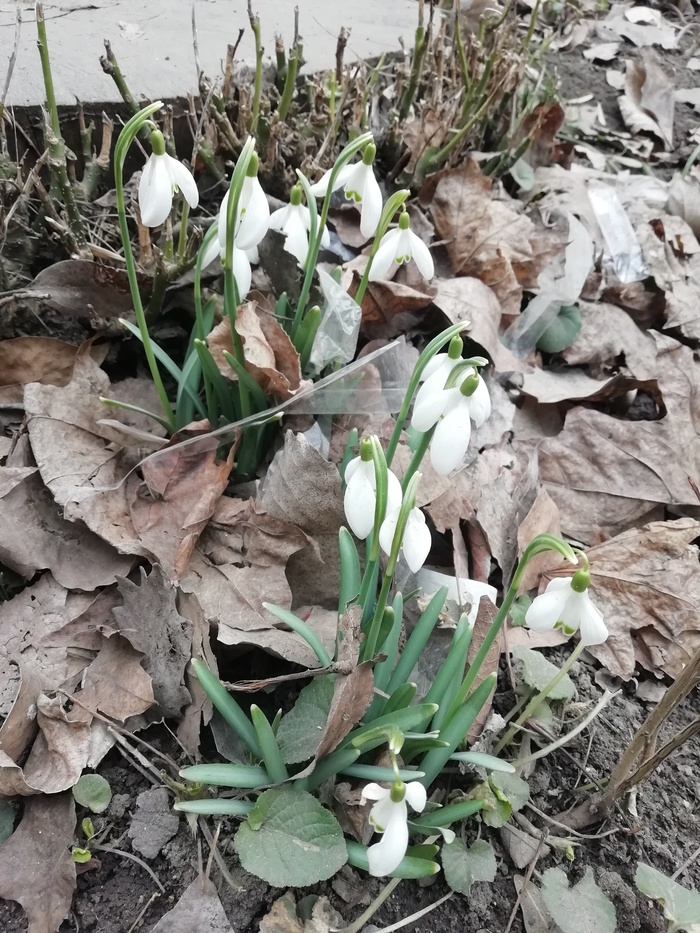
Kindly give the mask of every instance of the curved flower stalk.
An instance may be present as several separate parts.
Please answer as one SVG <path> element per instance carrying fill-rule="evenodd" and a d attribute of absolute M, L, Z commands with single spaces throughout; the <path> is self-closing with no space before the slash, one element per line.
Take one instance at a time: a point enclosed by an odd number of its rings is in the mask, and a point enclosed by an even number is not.
<path fill-rule="evenodd" d="M 142 172 L 138 192 L 138 200 L 142 223 L 148 227 L 156 227 L 165 222 L 172 209 L 174 193 L 180 191 L 191 208 L 196 208 L 199 202 L 199 193 L 192 174 L 184 165 L 165 151 L 165 141 L 162 133 L 156 129 L 151 132 L 150 140 L 152 152 Z"/>
<path fill-rule="evenodd" d="M 447 475 L 461 464 L 466 454 L 471 434 L 471 420 L 479 428 L 491 413 L 490 397 L 485 382 L 474 368 L 461 385 L 432 391 L 424 395 L 415 406 L 411 423 L 414 429 L 422 433 L 435 429 L 430 444 L 431 463 L 438 475 Z"/>
<path fill-rule="evenodd" d="M 337 173 L 333 182 L 333 192 L 343 187 L 346 199 L 351 201 L 360 208 L 360 231 L 367 240 L 376 233 L 382 213 L 383 203 L 381 192 L 373 170 L 376 148 L 371 142 L 366 145 L 361 161 L 350 165 L 345 165 Z M 319 181 L 309 187 L 315 197 L 326 197 L 333 172 L 332 168 L 326 172 Z"/>
<path fill-rule="evenodd" d="M 302 187 L 297 182 L 290 191 L 290 202 L 284 207 L 273 212 L 269 219 L 269 228 L 281 232 L 285 237 L 285 249 L 295 257 L 302 268 L 304 267 L 309 253 L 309 233 L 311 225 L 309 209 L 301 203 L 302 197 Z M 330 235 L 325 225 L 321 237 L 321 246 L 327 249 L 330 245 Z"/>
<path fill-rule="evenodd" d="M 420 273 L 426 280 L 430 280 L 434 275 L 434 263 L 428 247 L 410 228 L 410 219 L 408 214 L 404 209 L 399 218 L 399 226 L 384 235 L 374 256 L 367 280 L 372 281 L 382 280 L 392 276 L 400 264 L 409 263 L 413 258 Z"/>
<path fill-rule="evenodd" d="M 385 788 L 376 783 L 367 784 L 363 790 L 361 800 L 362 805 L 369 800 L 375 801 L 369 815 L 369 820 L 375 831 L 382 834 L 382 840 L 368 848 L 369 870 L 371 875 L 379 877 L 390 875 L 398 866 L 406 854 L 409 839 L 407 803 L 416 811 L 422 813 L 427 801 L 426 788 L 418 781 L 404 782 L 397 778 L 390 788 Z"/>
<path fill-rule="evenodd" d="M 588 570 L 578 570 L 572 577 L 556 578 L 550 581 L 544 593 L 536 597 L 526 612 L 525 624 L 534 631 L 543 632 L 560 628 L 567 636 L 579 631 L 581 644 L 587 646 L 602 644 L 607 640 L 609 634 L 601 613 L 593 604 L 589 596 L 590 574 Z"/>

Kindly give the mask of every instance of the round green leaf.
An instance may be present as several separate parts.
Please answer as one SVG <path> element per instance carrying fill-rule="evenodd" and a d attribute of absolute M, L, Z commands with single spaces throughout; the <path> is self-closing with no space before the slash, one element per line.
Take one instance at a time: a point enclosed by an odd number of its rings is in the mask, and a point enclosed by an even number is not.
<path fill-rule="evenodd" d="M 581 330 L 581 319 L 580 312 L 577 306 L 562 305 L 558 315 L 547 328 L 537 342 L 537 347 L 540 351 L 550 353 L 557 353 L 571 346 Z"/>
<path fill-rule="evenodd" d="M 563 870 L 558 868 L 547 869 L 542 878 L 542 891 L 545 907 L 554 921 L 563 933 L 613 933 L 616 929 L 616 913 L 612 903 L 597 885 L 591 868 L 587 867 L 584 876 L 578 884 L 569 888 L 567 876 Z"/>
<path fill-rule="evenodd" d="M 111 800 L 112 794 L 110 786 L 107 780 L 98 774 L 83 774 L 72 789 L 73 795 L 77 803 L 88 808 L 94 813 L 103 812 L 108 806 Z"/>
<path fill-rule="evenodd" d="M 311 885 L 331 877 L 347 862 L 348 854 L 343 832 L 336 818 L 309 793 L 294 788 L 273 788 L 262 793 L 246 820 L 237 831 L 234 843 L 244 869 L 274 886 L 282 887 Z"/>
<path fill-rule="evenodd" d="M 317 676 L 301 690 L 294 706 L 281 720 L 276 737 L 284 763 L 291 764 L 305 761 L 313 757 L 324 733 L 333 696 L 334 676 Z"/>
<path fill-rule="evenodd" d="M 522 646 L 515 646 L 512 650 L 513 655 L 523 666 L 523 678 L 526 684 L 538 691 L 542 691 L 559 672 L 559 668 L 546 659 L 542 653 Z M 574 695 L 575 690 L 573 682 L 567 674 L 549 694 L 549 700 L 560 700 L 571 699 Z"/>
<path fill-rule="evenodd" d="M 466 896 L 470 893 L 472 884 L 477 881 L 494 882 L 497 870 L 496 858 L 491 845 L 483 839 L 475 841 L 468 849 L 463 841 L 458 838 L 451 843 L 443 846 L 441 857 L 446 880 L 451 889 Z"/>

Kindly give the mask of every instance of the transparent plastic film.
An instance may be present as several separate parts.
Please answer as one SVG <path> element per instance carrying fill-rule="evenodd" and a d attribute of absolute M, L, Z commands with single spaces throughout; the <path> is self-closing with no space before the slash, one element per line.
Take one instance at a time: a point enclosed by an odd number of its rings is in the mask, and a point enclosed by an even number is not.
<path fill-rule="evenodd" d="M 310 369 L 318 374 L 330 365 L 344 365 L 354 358 L 356 351 L 361 319 L 361 308 L 349 294 L 325 270 L 319 269 L 318 273 L 324 299 L 321 322 L 316 335 L 309 360 Z"/>
<path fill-rule="evenodd" d="M 403 402 L 416 358 L 416 352 L 401 338 L 376 350 L 299 391 L 294 397 L 271 408 L 231 424 L 168 444 L 134 463 L 134 457 L 129 458 L 132 464 L 119 480 L 110 485 L 99 484 L 99 475 L 95 476 L 96 484 L 76 488 L 75 501 L 80 501 L 91 494 L 113 492 L 122 488 L 127 481 L 137 480 L 136 471 L 140 470 L 145 476 L 155 467 L 159 475 L 175 473 L 184 462 L 191 463 L 193 458 L 209 455 L 223 445 L 236 444 L 243 429 L 250 427 L 262 427 L 291 415 L 388 415 L 398 412 Z M 196 423 L 191 426 L 191 430 L 198 430 Z"/>
<path fill-rule="evenodd" d="M 588 188 L 589 199 L 606 245 L 609 261 L 615 275 L 621 283 L 627 284 L 643 280 L 648 274 L 640 245 L 631 222 L 614 188 L 606 186 Z"/>

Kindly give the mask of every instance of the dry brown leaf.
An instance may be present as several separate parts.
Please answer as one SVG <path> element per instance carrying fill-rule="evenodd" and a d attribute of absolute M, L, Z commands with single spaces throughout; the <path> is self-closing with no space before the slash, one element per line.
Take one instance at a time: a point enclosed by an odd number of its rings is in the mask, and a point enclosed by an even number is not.
<path fill-rule="evenodd" d="M 565 401 L 600 401 L 622 395 L 640 386 L 636 381 L 617 374 L 602 380 L 594 379 L 580 369 L 572 368 L 561 371 L 540 369 L 524 374 L 521 387 L 523 393 L 532 397 L 545 404 L 554 404 Z"/>
<path fill-rule="evenodd" d="M 700 569 L 697 546 L 690 543 L 700 535 L 700 523 L 690 518 L 683 518 L 673 521 L 653 522 L 640 529 L 632 529 L 588 551 L 591 573 L 591 590 L 595 603 L 603 614 L 610 636 L 604 644 L 588 649 L 613 674 L 627 680 L 633 677 L 636 663 L 656 673 L 661 672 L 675 678 L 700 644 Z"/>
<path fill-rule="evenodd" d="M 64 386 L 70 381 L 78 347 L 53 337 L 29 336 L 0 341 L 0 386 L 21 385 L 34 382 L 59 386 Z M 107 345 L 96 347 L 90 345 L 90 354 L 100 363 L 106 355 Z"/>
<path fill-rule="evenodd" d="M 218 640 L 229 645 L 255 645 L 287 659 L 308 667 L 316 666 L 317 660 L 308 645 L 296 634 L 278 629 L 275 617 L 261 605 L 266 601 L 289 609 L 292 603 L 290 587 L 284 572 L 290 556 L 309 547 L 310 540 L 296 525 L 265 513 L 251 500 L 236 500 L 224 498 L 199 543 L 190 566 L 180 584 L 184 592 L 194 594 L 201 606 L 207 622 L 218 626 Z M 334 644 L 335 625 L 329 616 L 317 614 L 307 620 L 328 647 Z"/>
<path fill-rule="evenodd" d="M 97 366 L 84 345 L 77 353 L 72 380 L 64 387 L 44 386 L 36 383 L 25 386 L 24 400 L 27 417 L 27 426 L 33 454 L 45 484 L 69 520 L 83 519 L 87 526 L 121 553 L 148 556 L 133 527 L 127 506 L 138 478 L 132 477 L 123 485 L 118 485 L 138 462 L 139 456 L 115 448 L 101 436 L 97 423 L 106 413 L 106 408 L 99 400 L 99 396 L 109 396 L 110 385 L 107 375 Z M 95 491 L 115 486 L 119 487 L 106 492 Z"/>
<path fill-rule="evenodd" d="M 646 55 L 643 62 L 626 61 L 625 92 L 619 99 L 618 104 L 625 124 L 632 133 L 650 132 L 659 137 L 664 144 L 664 148 L 669 152 L 673 146 L 674 87 L 659 66 Z"/>
<path fill-rule="evenodd" d="M 368 339 L 393 339 L 405 331 L 405 319 L 402 315 L 421 311 L 431 304 L 434 291 L 433 287 L 424 282 L 410 284 L 404 280 L 406 275 L 403 271 L 398 274 L 398 280 L 370 282 L 362 301 L 362 310 L 361 333 Z"/>
<path fill-rule="evenodd" d="M 97 711 L 117 721 L 123 722 L 150 709 L 155 704 L 154 689 L 151 677 L 141 665 L 143 655 L 134 649 L 128 640 L 120 635 L 115 634 L 104 640 L 97 656 L 84 673 L 81 690 L 72 696 L 75 701 L 91 712 Z"/>
<path fill-rule="evenodd" d="M 151 557 L 159 563 L 172 581 L 177 581 L 185 572 L 197 541 L 206 526 L 227 486 L 236 448 L 233 443 L 226 459 L 219 459 L 218 439 L 206 435 L 192 445 L 178 446 L 179 436 L 175 434 L 171 440 L 172 448 L 168 447 L 144 461 L 141 467 L 144 481 L 135 491 L 130 510 L 132 521 L 143 547 L 147 548 Z"/>
<path fill-rule="evenodd" d="M 0 847 L 0 896 L 20 903 L 27 915 L 29 923 L 28 933 L 55 933 L 69 913 L 76 882 L 76 866 L 71 857 L 70 850 L 75 830 L 75 806 L 71 793 L 48 797 L 34 797 L 25 801 L 23 817 L 17 829 Z"/>
<path fill-rule="evenodd" d="M 287 566 L 287 576 L 295 604 L 319 605 L 329 608 L 337 605 L 339 573 L 338 531 L 345 522 L 340 479 L 337 467 L 323 458 L 303 435 L 287 431 L 284 437 L 284 447 L 278 451 L 269 467 L 259 499 L 261 507 L 268 515 L 282 519 L 298 528 L 311 539 L 307 545 L 290 557 Z"/>
<path fill-rule="evenodd" d="M 513 265 L 532 266 L 537 264 L 530 240 L 536 229 L 531 220 L 522 213 L 517 202 L 506 202 L 493 199 L 491 195 L 491 180 L 484 176 L 474 161 L 469 161 L 465 166 L 442 173 L 431 202 L 431 212 L 439 237 L 445 241 L 454 275 L 475 276 L 493 288 L 502 304 L 504 313 L 515 316 L 519 313 L 522 290 Z"/>
<path fill-rule="evenodd" d="M 653 338 L 639 328 L 628 314 L 615 305 L 603 302 L 591 302 L 579 300 L 578 304 L 581 315 L 581 329 L 572 346 L 562 352 L 563 358 L 571 365 L 588 367 L 596 377 L 619 367 L 623 360 L 626 368 L 637 380 L 653 379 L 656 356 L 656 348 Z"/>
<path fill-rule="evenodd" d="M 259 307 L 256 301 L 249 301 L 239 309 L 236 320 L 236 329 L 242 340 L 246 369 L 267 395 L 283 400 L 290 399 L 301 386 L 301 373 L 299 356 L 290 339 L 274 315 Z M 229 318 L 225 318 L 212 331 L 206 341 L 220 372 L 227 378 L 237 382 L 237 376 L 224 356 L 224 351 L 234 355 Z"/>
<path fill-rule="evenodd" d="M 540 488 L 532 506 L 518 529 L 517 537 L 519 556 L 537 535 L 546 533 L 557 536 L 561 536 L 561 527 L 559 511 L 556 505 L 544 488 Z M 537 585 L 540 576 L 552 567 L 560 565 L 560 557 L 550 552 L 537 555 L 527 563 L 521 582 L 519 592 L 526 593 Z"/>
<path fill-rule="evenodd" d="M 17 296 L 23 298 L 35 298 L 41 301 L 42 306 L 51 308 L 68 316 L 88 319 L 96 324 L 102 319 L 113 320 L 133 314 L 133 306 L 126 271 L 88 260 L 69 259 L 54 263 L 41 270 L 30 285 L 18 291 Z"/>
<path fill-rule="evenodd" d="M 69 522 L 61 516 L 51 495 L 44 485 L 36 468 L 22 468 L 4 467 L 0 472 L 0 562 L 28 580 L 39 570 L 49 569 L 58 583 L 67 588 L 91 591 L 100 586 L 113 583 L 117 577 L 128 573 L 134 560 L 129 556 L 120 554 L 111 546 L 79 522 Z"/>
<path fill-rule="evenodd" d="M 467 662 L 468 666 L 472 663 L 488 632 L 496 615 L 497 609 L 489 599 L 480 600 L 472 638 L 470 643 Z M 505 634 L 502 628 L 490 648 L 483 661 L 474 682 L 473 689 L 483 682 L 489 674 L 498 672 L 500 657 L 505 645 Z M 468 742 L 473 743 L 479 736 L 490 713 L 494 690 L 489 696 L 479 712 L 468 733 Z"/>
<path fill-rule="evenodd" d="M 684 219 L 689 225 L 696 237 L 700 238 L 700 187 L 698 183 L 698 177 L 696 169 L 693 175 L 685 176 L 676 171 L 670 183 L 667 209 L 669 213 L 674 214 Z"/>
<path fill-rule="evenodd" d="M 211 882 L 203 878 L 197 878 L 186 890 L 174 908 L 166 913 L 152 929 L 150 933 L 198 933 L 202 930 L 212 933 L 233 933 L 233 929 L 227 918 L 215 887 Z"/>
<path fill-rule="evenodd" d="M 112 609 L 120 632 L 136 650 L 144 655 L 143 666 L 152 681 L 154 698 L 161 711 L 168 717 L 179 717 L 182 708 L 190 703 L 192 697 L 184 684 L 186 667 L 192 655 L 192 624 L 178 612 L 176 602 L 177 590 L 166 577 L 162 568 L 156 564 L 149 575 L 140 567 L 140 585 L 125 579 L 119 580 L 118 589 L 123 598 L 123 605 Z"/>
<path fill-rule="evenodd" d="M 49 794 L 67 790 L 76 783 L 89 758 L 91 740 L 90 727 L 92 717 L 90 713 L 58 696 L 50 698 L 43 693 L 37 698 L 36 710 L 39 732 L 23 768 L 26 783 Z"/>

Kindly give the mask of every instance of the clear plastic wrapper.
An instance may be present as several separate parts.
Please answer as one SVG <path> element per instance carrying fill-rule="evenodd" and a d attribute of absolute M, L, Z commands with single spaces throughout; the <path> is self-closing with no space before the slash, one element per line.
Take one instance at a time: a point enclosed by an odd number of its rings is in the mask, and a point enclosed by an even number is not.
<path fill-rule="evenodd" d="M 317 373 L 321 372 L 328 366 L 345 364 L 355 357 L 361 319 L 361 308 L 347 292 L 325 270 L 319 269 L 318 274 L 324 298 L 322 317 L 311 352 L 309 362 L 311 369 Z"/>
<path fill-rule="evenodd" d="M 609 186 L 589 187 L 589 199 L 605 242 L 613 272 L 621 283 L 626 284 L 640 281 L 647 277 L 648 273 L 643 257 L 642 250 L 632 225 L 615 189 Z"/>

